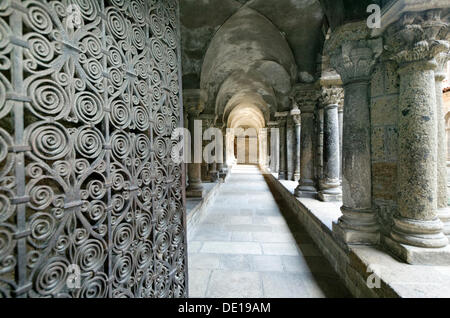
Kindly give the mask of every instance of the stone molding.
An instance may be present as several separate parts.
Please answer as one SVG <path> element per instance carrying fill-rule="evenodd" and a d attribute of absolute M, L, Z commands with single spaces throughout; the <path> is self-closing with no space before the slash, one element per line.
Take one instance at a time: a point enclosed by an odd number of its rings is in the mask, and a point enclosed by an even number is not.
<path fill-rule="evenodd" d="M 343 88 L 339 87 L 322 87 L 321 91 L 321 95 L 319 99 L 320 104 L 324 107 L 331 105 L 339 105 L 342 101 L 344 97 L 344 92 Z"/>
<path fill-rule="evenodd" d="M 448 33 L 448 23 L 442 21 L 441 16 L 442 10 L 437 9 L 423 12 L 409 12 L 405 13 L 394 23 L 389 26 L 384 35 L 386 45 L 385 48 L 390 59 L 395 61 L 401 66 L 405 64 L 416 62 L 429 62 L 436 58 L 440 53 L 449 51 L 449 44 L 446 40 Z M 435 62 L 431 63 L 435 66 Z"/>
<path fill-rule="evenodd" d="M 300 109 L 301 113 L 305 114 L 309 113 L 313 113 L 316 107 L 317 101 L 320 95 L 320 91 L 318 89 L 317 85 L 313 84 L 299 84 L 294 87 L 293 92 L 293 97 L 296 103 Z"/>
<path fill-rule="evenodd" d="M 407 12 L 421 12 L 433 9 L 444 9 L 450 7 L 448 0 L 395 0 L 388 5 L 382 9 L 381 28 L 376 28 L 371 31 L 372 37 L 377 37 L 383 34 L 386 30 L 389 27 L 398 20 L 398 17 Z"/>
<path fill-rule="evenodd" d="M 183 90 L 183 101 L 184 109 L 190 114 L 194 114 L 195 116 L 199 116 L 199 115 L 204 109 L 207 98 L 207 95 L 205 90 L 201 89 L 187 89 Z"/>
<path fill-rule="evenodd" d="M 436 58 L 437 66 L 437 68 L 435 72 L 435 77 L 437 81 L 441 81 L 445 80 L 446 76 L 446 67 L 447 63 L 450 59 L 450 49 L 449 51 L 438 54 Z"/>
<path fill-rule="evenodd" d="M 295 103 L 294 107 L 291 111 L 290 114 L 292 118 L 292 119 L 296 126 L 300 126 L 301 124 L 301 113 L 300 109 L 299 109 L 297 104 Z"/>

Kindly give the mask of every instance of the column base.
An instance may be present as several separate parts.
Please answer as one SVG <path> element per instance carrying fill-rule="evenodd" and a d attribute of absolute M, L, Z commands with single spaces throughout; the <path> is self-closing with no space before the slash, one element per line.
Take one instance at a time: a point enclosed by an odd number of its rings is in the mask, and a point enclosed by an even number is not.
<path fill-rule="evenodd" d="M 449 241 L 447 237 L 442 233 L 443 226 L 442 222 L 437 218 L 433 220 L 417 220 L 400 217 L 394 217 L 394 225 L 390 235 L 393 240 L 401 244 L 423 248 L 442 248 L 448 245 Z"/>
<path fill-rule="evenodd" d="M 326 191 L 320 191 L 318 194 L 319 201 L 320 200 L 324 202 L 341 202 L 342 200 L 342 193 L 336 193 L 334 194 L 326 193 Z"/>
<path fill-rule="evenodd" d="M 319 192 L 318 196 L 319 200 L 323 201 L 324 202 L 337 202 L 342 201 L 342 190 L 339 183 L 335 184 L 322 184 L 321 186 L 322 190 Z"/>
<path fill-rule="evenodd" d="M 219 172 L 215 171 L 216 172 L 210 172 L 210 180 L 213 184 L 214 183 L 218 182 L 219 178 Z"/>
<path fill-rule="evenodd" d="M 278 175 L 278 179 L 281 180 L 286 180 L 286 176 L 287 174 L 286 172 L 282 172 L 280 171 Z"/>
<path fill-rule="evenodd" d="M 337 239 L 343 242 L 348 245 L 378 245 L 380 241 L 380 232 L 365 232 L 347 228 L 339 222 L 334 222 L 332 226 L 333 233 Z"/>
<path fill-rule="evenodd" d="M 442 248 L 424 248 L 407 245 L 399 243 L 388 237 L 384 237 L 383 240 L 384 244 L 394 255 L 398 257 L 403 261 L 409 264 L 414 265 L 423 265 L 446 266 L 450 266 L 450 245 Z"/>
<path fill-rule="evenodd" d="M 343 206 L 341 209 L 343 216 L 338 221 L 333 223 L 333 231 L 337 239 L 341 240 L 348 245 L 378 245 L 380 241 L 380 236 L 379 227 L 375 213 L 370 209 L 351 209 Z"/>
<path fill-rule="evenodd" d="M 205 195 L 205 190 L 190 190 L 186 189 L 186 197 L 191 198 L 203 198 Z"/>
<path fill-rule="evenodd" d="M 294 181 L 298 182 L 300 179 L 300 173 L 295 173 L 294 176 Z"/>
<path fill-rule="evenodd" d="M 295 189 L 294 196 L 300 198 L 310 198 L 314 199 L 316 198 L 318 193 L 316 188 L 313 186 L 299 186 Z"/>

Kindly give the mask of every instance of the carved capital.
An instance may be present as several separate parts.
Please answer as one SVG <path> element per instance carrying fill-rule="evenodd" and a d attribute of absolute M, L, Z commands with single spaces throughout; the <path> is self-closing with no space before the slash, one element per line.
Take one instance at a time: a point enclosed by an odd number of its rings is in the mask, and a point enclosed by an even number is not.
<path fill-rule="evenodd" d="M 290 114 L 295 125 L 301 125 L 301 113 L 300 109 L 299 109 L 297 104 L 295 102 L 294 107 L 291 111 Z"/>
<path fill-rule="evenodd" d="M 295 85 L 293 93 L 294 99 L 296 103 L 300 109 L 302 113 L 310 113 L 314 112 L 320 93 L 316 85 L 310 84 L 300 84 L 296 86 Z"/>
<path fill-rule="evenodd" d="M 383 51 L 382 38 L 370 39 L 370 31 L 365 22 L 357 22 L 344 25 L 337 29 L 331 36 L 325 45 L 325 50 L 330 56 L 330 61 L 331 65 L 339 74 L 344 84 L 357 80 L 368 80 L 378 57 L 380 56 Z"/>
<path fill-rule="evenodd" d="M 448 23 L 441 20 L 441 10 L 437 9 L 423 12 L 408 12 L 402 15 L 400 19 L 389 27 L 385 33 L 386 45 L 386 50 L 388 51 L 390 59 L 396 61 L 400 66 L 415 62 L 432 62 L 429 67 L 436 67 L 434 60 L 441 52 L 448 52 L 449 48 L 449 44 L 446 40 L 449 30 Z"/>
<path fill-rule="evenodd" d="M 205 90 L 197 89 L 187 89 L 183 90 L 183 102 L 185 111 L 197 117 L 204 109 L 207 97 L 206 91 Z"/>
<path fill-rule="evenodd" d="M 450 59 L 450 51 L 446 52 L 444 52 L 439 54 L 436 58 L 437 65 L 437 69 L 435 72 L 436 81 L 444 81 L 446 77 L 446 69 L 447 63 Z"/>
<path fill-rule="evenodd" d="M 335 105 L 339 105 L 342 101 L 344 97 L 344 91 L 342 88 L 338 87 L 322 87 L 320 99 L 320 103 L 322 106 Z"/>

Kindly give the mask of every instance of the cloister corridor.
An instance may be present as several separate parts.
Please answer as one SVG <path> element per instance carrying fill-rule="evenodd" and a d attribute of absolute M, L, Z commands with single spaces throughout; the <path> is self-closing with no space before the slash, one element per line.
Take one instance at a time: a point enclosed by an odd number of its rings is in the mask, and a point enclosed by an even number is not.
<path fill-rule="evenodd" d="M 263 175 L 257 166 L 239 165 L 233 168 L 230 176 L 221 187 L 217 196 L 210 206 L 204 218 L 197 226 L 196 232 L 188 243 L 189 297 L 223 298 L 246 297 L 254 298 L 265 297 L 272 298 L 287 297 L 313 298 L 322 297 L 351 297 L 330 265 L 320 252 L 306 232 L 286 209 L 277 195 L 272 192 Z"/>

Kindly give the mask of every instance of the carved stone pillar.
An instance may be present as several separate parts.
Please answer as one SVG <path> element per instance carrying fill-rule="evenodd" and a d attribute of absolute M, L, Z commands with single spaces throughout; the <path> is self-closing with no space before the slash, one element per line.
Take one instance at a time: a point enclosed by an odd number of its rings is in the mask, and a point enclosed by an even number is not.
<path fill-rule="evenodd" d="M 262 169 L 264 169 L 264 170 L 268 168 L 267 163 L 267 154 L 268 150 L 267 137 L 267 129 L 265 128 L 261 128 L 258 133 L 259 151 L 259 163 Z"/>
<path fill-rule="evenodd" d="M 339 178 L 342 186 L 342 181 L 343 161 L 343 116 L 344 110 L 343 106 L 344 102 L 344 96 L 342 96 L 342 98 L 339 102 L 338 114 L 339 126 L 339 139 L 340 167 Z"/>
<path fill-rule="evenodd" d="M 295 191 L 295 197 L 305 197 L 314 198 L 317 196 L 317 192 L 314 169 L 314 140 L 315 136 L 314 131 L 314 111 L 316 106 L 318 95 L 317 87 L 315 85 L 303 84 L 296 87 L 296 101 L 300 108 L 301 112 L 301 144 L 300 142 L 301 150 L 301 158 L 300 162 L 301 166 L 301 177 L 299 181 L 299 185 Z"/>
<path fill-rule="evenodd" d="M 301 151 L 300 147 L 301 141 L 301 112 L 296 103 L 294 101 L 294 107 L 291 111 L 291 115 L 295 124 L 294 148 L 295 150 L 295 158 L 294 165 L 295 163 L 294 172 L 294 181 L 299 181 L 301 172 L 300 168 L 301 162 Z"/>
<path fill-rule="evenodd" d="M 323 154 L 324 120 L 324 110 L 323 105 L 319 103 L 319 104 L 315 111 L 315 134 L 316 138 L 315 149 L 316 149 L 315 154 L 315 169 L 316 179 L 319 184 L 323 177 Z"/>
<path fill-rule="evenodd" d="M 341 77 L 344 85 L 345 95 L 344 105 L 343 150 L 343 175 L 342 179 L 343 197 L 342 216 L 337 223 L 333 223 L 333 230 L 338 238 L 349 244 L 378 244 L 380 236 L 376 214 L 372 206 L 371 157 L 371 137 L 369 103 L 369 94 L 370 76 L 377 57 L 382 51 L 382 39 L 372 40 L 367 40 L 370 31 L 365 22 L 347 24 L 337 29 L 326 44 L 326 49 L 331 57 L 331 64 Z"/>
<path fill-rule="evenodd" d="M 399 215 L 394 218 L 394 224 L 391 234 L 392 238 L 397 244 L 388 239 L 389 247 L 401 257 L 408 261 L 417 250 L 407 247 L 412 246 L 426 248 L 438 248 L 448 246 L 448 239 L 443 233 L 443 224 L 438 217 L 437 172 L 437 155 L 438 151 L 437 134 L 437 128 L 435 70 L 437 65 L 435 59 L 440 52 L 448 51 L 449 47 L 448 43 L 438 39 L 439 34 L 447 25 L 440 20 L 440 11 L 428 11 L 424 13 L 405 13 L 399 20 L 389 27 L 385 35 L 387 47 L 392 59 L 398 63 L 400 79 L 399 113 L 398 162 L 398 201 Z"/>
<path fill-rule="evenodd" d="M 277 118 L 279 134 L 279 179 L 282 180 L 286 180 L 287 174 L 287 159 L 286 154 L 287 156 L 286 149 L 286 129 L 287 117 L 287 113 L 279 113 L 275 114 L 276 119 Z"/>
<path fill-rule="evenodd" d="M 292 117 L 288 115 L 287 119 L 286 128 L 286 145 L 287 167 L 287 180 L 289 180 L 294 181 L 295 159 L 295 125 Z"/>
<path fill-rule="evenodd" d="M 217 168 L 217 163 L 215 162 L 209 164 L 209 173 L 211 182 L 215 183 L 218 182 L 219 178 L 219 172 Z"/>
<path fill-rule="evenodd" d="M 228 163 L 227 165 L 228 159 L 228 154 L 227 141 L 226 128 L 223 128 L 222 131 L 223 140 L 222 145 L 223 149 L 222 154 L 223 152 L 223 164 L 222 162 L 219 166 L 219 169 L 220 177 L 224 179 L 228 172 Z"/>
<path fill-rule="evenodd" d="M 279 134 L 278 123 L 276 122 L 270 122 L 268 125 L 270 129 L 270 169 L 272 173 L 278 173 L 279 161 L 279 153 L 280 155 L 279 146 Z"/>
<path fill-rule="evenodd" d="M 443 233 L 450 239 L 450 209 L 448 206 L 447 183 L 447 142 L 444 112 L 444 103 L 443 96 L 444 82 L 446 75 L 446 66 L 450 56 L 449 51 L 438 55 L 437 60 L 438 64 L 438 68 L 435 73 L 437 106 L 436 108 L 437 112 L 438 129 L 437 130 L 438 150 L 437 159 L 437 184 L 438 216 L 444 225 Z"/>
<path fill-rule="evenodd" d="M 195 125 L 195 121 L 203 109 L 206 97 L 203 91 L 197 89 L 183 90 L 183 99 L 184 107 L 188 114 L 188 128 L 191 135 L 191 144 L 193 146 L 191 151 L 193 155 L 192 162 L 188 164 L 188 172 L 189 184 L 186 190 L 186 196 L 191 197 L 202 198 L 204 195 L 204 189 L 202 183 L 201 174 L 202 152 L 203 149 L 202 144 L 202 137 L 198 138 L 198 135 L 202 136 L 202 132 L 201 129 L 196 129 Z"/>
<path fill-rule="evenodd" d="M 343 88 L 330 87 L 328 88 L 323 88 L 320 100 L 321 105 L 323 106 L 324 114 L 323 162 L 323 177 L 320 181 L 320 187 L 319 198 L 323 201 L 340 201 L 342 198 L 342 191 L 340 185 L 340 181 L 339 177 L 340 173 L 339 133 L 338 104 L 343 95 Z"/>

